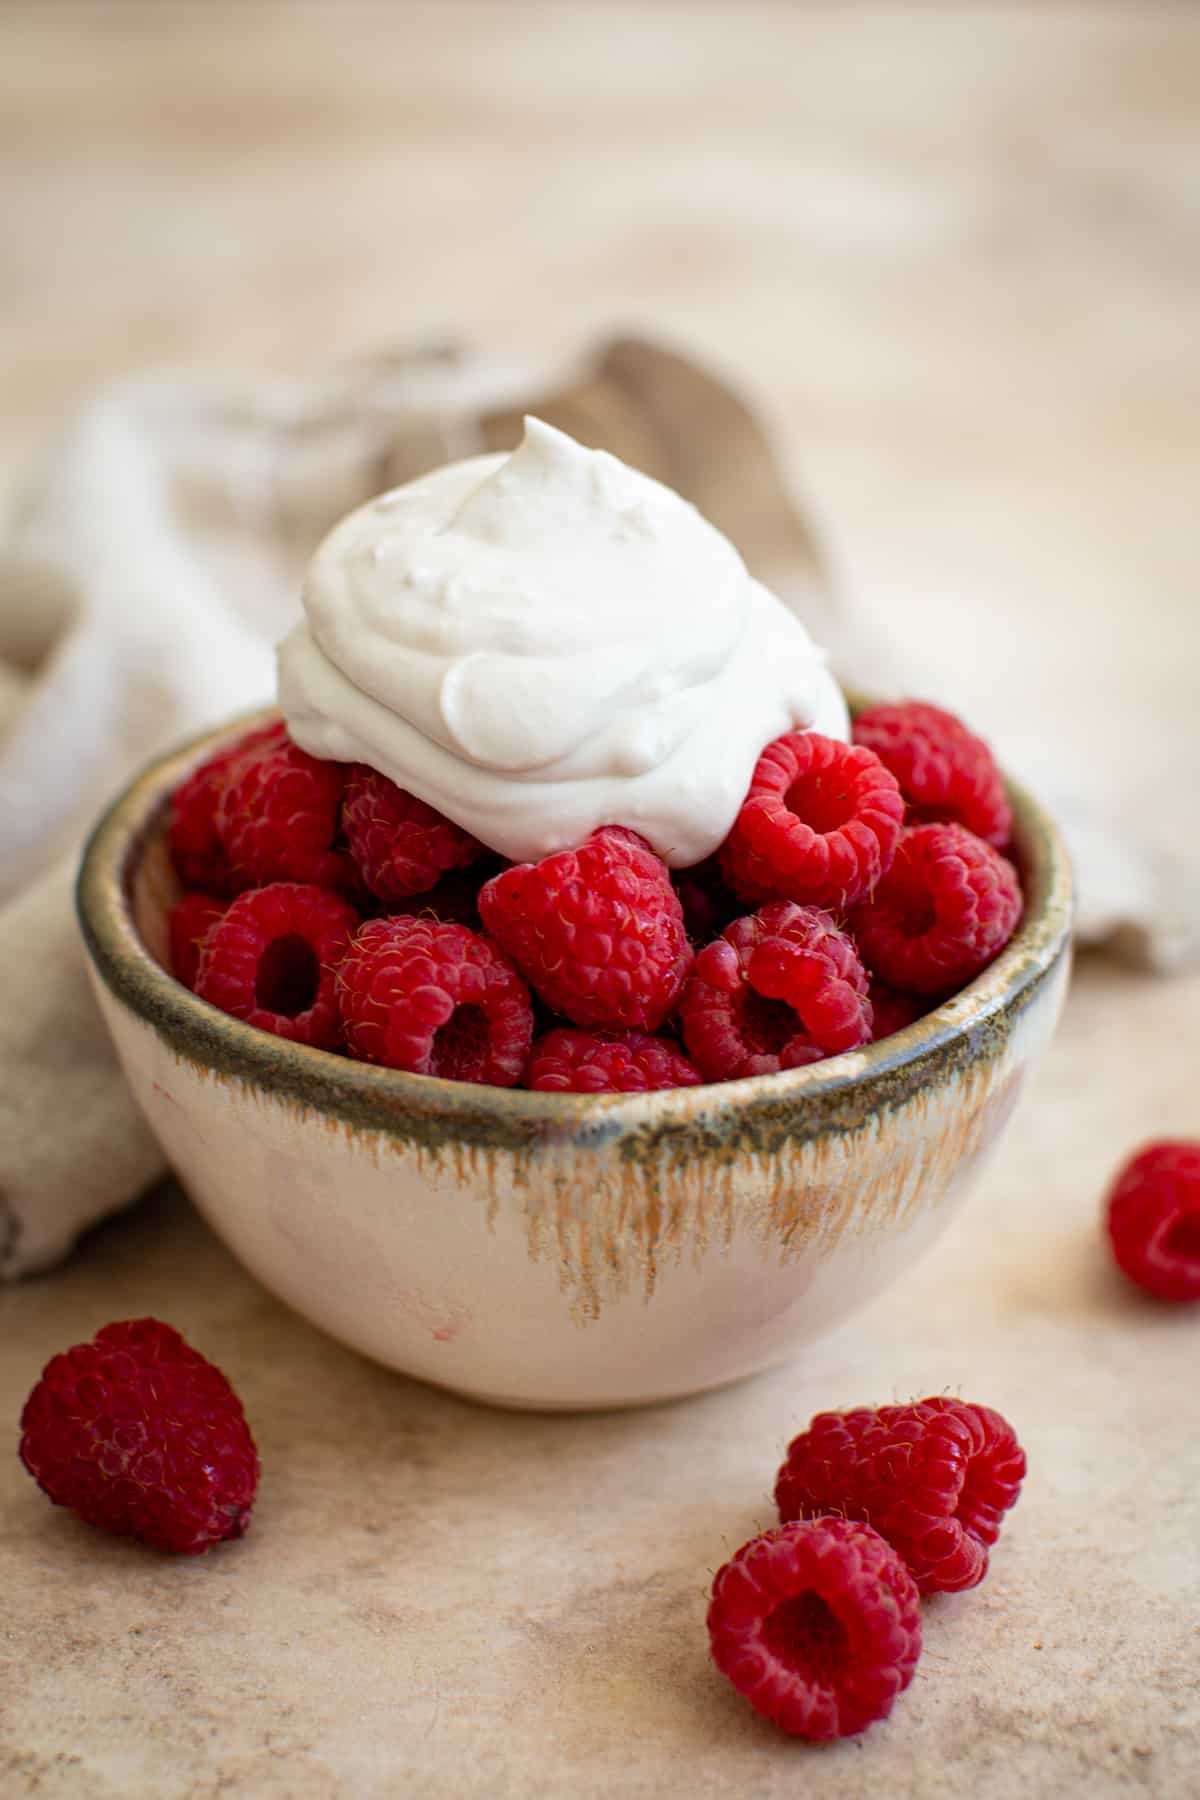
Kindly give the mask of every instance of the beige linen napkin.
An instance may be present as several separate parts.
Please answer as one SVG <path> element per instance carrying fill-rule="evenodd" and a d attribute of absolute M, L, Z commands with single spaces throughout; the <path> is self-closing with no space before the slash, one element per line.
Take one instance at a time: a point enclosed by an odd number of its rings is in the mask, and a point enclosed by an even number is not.
<path fill-rule="evenodd" d="M 755 573 L 797 608 L 845 677 L 899 693 L 911 685 L 885 647 L 856 643 L 854 611 L 835 598 L 811 534 L 788 494 L 766 436 L 743 401 L 711 373 L 651 343 L 622 339 L 563 371 L 502 366 L 434 345 L 382 357 L 311 382 L 166 374 L 126 380 L 99 395 L 74 422 L 31 480 L 0 543 L 0 1215 L 0 1275 L 10 1278 L 51 1266 L 87 1225 L 130 1200 L 161 1171 L 161 1155 L 129 1097 L 86 988 L 69 892 L 81 837 L 112 789 L 146 758 L 188 733 L 267 700 L 273 691 L 273 645 L 295 618 L 302 567 L 319 537 L 348 508 L 441 462 L 516 442 L 522 413 L 530 410 L 678 488 L 735 541 Z M 1102 824 L 1067 797 L 1084 885 L 1083 935 L 1112 942 L 1145 965 L 1170 966 L 1191 952 L 1186 931 L 1172 932 L 1150 863 L 1114 843 Z"/>

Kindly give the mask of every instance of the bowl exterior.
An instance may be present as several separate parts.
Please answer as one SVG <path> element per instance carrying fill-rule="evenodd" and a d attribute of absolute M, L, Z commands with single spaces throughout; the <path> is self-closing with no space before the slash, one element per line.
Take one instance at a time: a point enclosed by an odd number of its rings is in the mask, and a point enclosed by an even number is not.
<path fill-rule="evenodd" d="M 894 1077 L 878 1070 L 878 1051 L 846 1056 L 836 1104 L 812 1102 L 801 1079 L 764 1105 L 760 1082 L 625 1098 L 617 1115 L 601 1107 L 527 1130 L 450 1129 L 414 1105 L 381 1128 L 183 1051 L 162 1026 L 124 1003 L 92 965 L 93 985 L 133 1091 L 181 1180 L 218 1233 L 264 1285 L 334 1337 L 406 1373 L 494 1403 L 537 1408 L 617 1407 L 686 1394 L 744 1377 L 782 1360 L 882 1289 L 943 1229 L 1016 1101 L 1031 1065 L 1051 1036 L 1065 990 L 1069 960 L 1065 934 L 1032 981 L 981 1020 L 966 996 L 949 1004 L 937 1048 L 913 1063 L 897 1034 Z M 856 1067 L 874 1056 L 872 1079 L 855 1083 Z"/>

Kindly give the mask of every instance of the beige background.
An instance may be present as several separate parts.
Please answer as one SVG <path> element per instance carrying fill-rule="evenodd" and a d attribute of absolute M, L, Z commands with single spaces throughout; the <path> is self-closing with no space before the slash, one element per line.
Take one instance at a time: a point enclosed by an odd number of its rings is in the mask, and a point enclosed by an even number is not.
<path fill-rule="evenodd" d="M 402 337 L 450 328 L 512 353 L 563 349 L 612 324 L 648 327 L 708 354 L 765 398 L 868 637 L 885 629 L 1020 760 L 1102 770 L 1101 801 L 1117 820 L 1187 837 L 1187 775 L 1197 767 L 1200 176 L 1200 19 L 1186 6 L 384 5 L 75 5 L 0 5 L 1 483 L 96 380 L 152 360 L 304 369 Z M 784 1373 L 656 1414 L 555 1421 L 488 1414 L 382 1373 L 319 1338 L 260 1293 L 172 1193 L 95 1236 L 67 1272 L 0 1296 L 0 1415 L 11 1419 L 46 1356 L 114 1316 L 161 1312 L 224 1364 L 245 1397 L 267 1468 L 252 1534 L 198 1564 L 170 1565 L 52 1514 L 13 1461 L 0 1476 L 0 1791 L 44 1795 L 652 1795 L 1194 1794 L 1200 1755 L 1200 1321 L 1143 1305 L 1108 1274 L 1096 1233 L 1098 1198 L 1113 1161 L 1144 1136 L 1200 1131 L 1195 1075 L 1200 980 L 1158 983 L 1085 961 L 1044 1074 L 953 1234 L 904 1285 Z M 947 1388 L 1011 1415 L 1030 1450 L 1031 1478 L 983 1590 L 929 1606 L 923 1665 L 890 1724 L 831 1752 L 788 1745 L 759 1724 L 706 1668 L 702 1622 L 708 1573 L 769 1511 L 769 1485 L 783 1441 L 819 1407 Z"/>

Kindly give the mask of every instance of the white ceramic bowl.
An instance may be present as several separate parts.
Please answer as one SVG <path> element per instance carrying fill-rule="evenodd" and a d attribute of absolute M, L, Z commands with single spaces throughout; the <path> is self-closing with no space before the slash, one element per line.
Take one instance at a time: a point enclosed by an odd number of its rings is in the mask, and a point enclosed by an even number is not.
<path fill-rule="evenodd" d="M 229 1017 L 194 996 L 167 972 L 165 910 L 177 893 L 162 837 L 167 798 L 192 765 L 246 728 L 244 721 L 158 761 L 128 787 L 98 825 L 83 856 L 77 903 L 96 993 L 133 1091 L 183 1183 L 215 1230 L 269 1289 L 342 1341 L 407 1373 L 498 1404 L 539 1408 L 596 1408 L 640 1403 L 706 1389 L 774 1365 L 885 1287 L 935 1238 L 956 1208 L 978 1160 L 1008 1118 L 1032 1063 L 1052 1035 L 1069 965 L 1070 872 L 1058 834 L 1034 802 L 1015 788 L 1016 840 L 1028 890 L 1025 918 L 1014 940 L 983 975 L 938 1011 L 876 1046 L 777 1076 L 636 1096 L 576 1096 L 493 1089 L 380 1069 L 283 1041 Z"/>

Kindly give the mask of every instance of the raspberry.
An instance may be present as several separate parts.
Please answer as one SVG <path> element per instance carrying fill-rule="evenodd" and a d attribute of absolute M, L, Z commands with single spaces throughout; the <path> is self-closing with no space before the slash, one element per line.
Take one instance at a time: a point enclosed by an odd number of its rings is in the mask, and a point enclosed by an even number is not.
<path fill-rule="evenodd" d="M 528 1085 L 532 1090 L 587 1093 L 608 1092 L 646 1092 L 701 1084 L 703 1077 L 672 1041 L 636 1032 L 625 1034 L 601 1034 L 570 1028 L 551 1030 L 535 1042 L 530 1060 Z"/>
<path fill-rule="evenodd" d="M 232 897 L 244 883 L 235 875 L 216 831 L 216 811 L 224 781 L 243 758 L 265 743 L 286 740 L 286 727 L 281 719 L 249 733 L 201 763 L 179 787 L 172 797 L 168 829 L 168 843 L 176 871 L 186 886 Z"/>
<path fill-rule="evenodd" d="M 827 913 L 777 900 L 728 926 L 721 937 L 700 952 L 678 1005 L 687 1050 L 710 1081 L 773 1073 L 858 1047 L 870 1040 L 871 1020 L 867 976 L 851 941 Z"/>
<path fill-rule="evenodd" d="M 655 1030 L 671 1010 L 692 961 L 681 906 L 665 865 L 636 833 L 617 827 L 602 827 L 577 850 L 556 853 L 535 864 L 516 865 L 490 880 L 479 893 L 479 908 L 483 923 L 550 1007 L 580 1026 Z"/>
<path fill-rule="evenodd" d="M 52 1501 L 71 1510 L 86 1523 L 116 1534 L 131 1536 L 162 1550 L 194 1555 L 246 1532 L 259 1476 L 259 1459 L 241 1404 L 225 1376 L 170 1327 L 153 1318 L 107 1324 L 92 1340 L 51 1358 L 26 1402 L 21 1419 L 20 1459 Z"/>
<path fill-rule="evenodd" d="M 171 908 L 168 915 L 169 949 L 172 972 L 183 985 L 194 989 L 202 949 L 209 930 L 224 913 L 225 904 L 204 893 L 192 892 L 184 895 Z"/>
<path fill-rule="evenodd" d="M 993 1410 L 941 1396 L 914 1403 L 821 1414 L 791 1443 L 777 1479 L 775 1496 L 782 1520 L 791 1520 L 835 1512 L 849 1518 L 867 1519 L 906 1561 L 920 1592 L 957 1591 L 976 1585 L 987 1574 L 988 1550 L 998 1536 L 1003 1513 L 1015 1503 L 1026 1468 L 1025 1456 L 1007 1422 Z"/>
<path fill-rule="evenodd" d="M 915 827 L 904 834 L 892 866 L 871 898 L 853 912 L 851 926 L 865 961 L 885 982 L 903 991 L 926 994 L 941 993 L 961 987 L 991 962 L 1012 936 L 1022 912 L 1022 898 L 1016 870 L 995 849 L 961 826 L 932 824 Z"/>
<path fill-rule="evenodd" d="M 823 1518 L 770 1530 L 744 1544 L 715 1576 L 707 1621 L 713 1661 L 755 1710 L 791 1734 L 817 1741 L 852 1735 L 889 1714 L 897 1697 L 911 1682 L 922 1647 L 918 1592 L 902 1560 L 870 1525 L 842 1518 Z"/>
<path fill-rule="evenodd" d="M 1012 819 L 1002 777 L 988 746 L 952 714 L 926 703 L 912 701 L 876 706 L 860 714 L 853 723 L 853 742 L 871 749 L 896 778 L 908 808 L 908 822 L 956 822 L 999 849 L 1010 840 Z"/>
<path fill-rule="evenodd" d="M 202 949 L 195 990 L 199 996 L 232 1015 L 282 1038 L 331 1050 L 341 1043 L 341 1027 L 335 988 L 335 974 L 359 922 L 357 912 L 339 896 L 317 886 L 282 882 L 248 891 L 232 903 L 219 922 L 210 929 Z"/>
<path fill-rule="evenodd" d="M 291 881 L 354 891 L 358 874 L 350 857 L 338 848 L 341 810 L 348 765 L 314 758 L 286 738 L 276 736 L 251 747 L 226 774 L 218 795 L 215 817 L 217 834 L 235 872 L 255 885 Z"/>
<path fill-rule="evenodd" d="M 779 896 L 807 905 L 843 909 L 870 892 L 891 863 L 902 826 L 904 806 L 897 782 L 872 751 L 808 732 L 785 734 L 767 747 L 757 763 L 747 797 L 720 852 L 721 869 L 732 888 L 750 902 Z"/>
<path fill-rule="evenodd" d="M 429 891 L 446 871 L 462 868 L 484 853 L 484 846 L 444 816 L 373 769 L 361 764 L 350 767 L 342 808 L 342 829 L 364 882 L 373 894 L 389 902 Z"/>
<path fill-rule="evenodd" d="M 871 1041 L 876 1042 L 903 1029 L 925 1014 L 926 1004 L 915 995 L 902 993 L 873 977 L 869 983 L 868 993 L 872 1010 L 872 1028 Z"/>
<path fill-rule="evenodd" d="M 1163 1300 L 1182 1303 L 1200 1301 L 1200 1141 L 1151 1142 L 1135 1155 L 1120 1169 L 1107 1198 L 1107 1224 L 1113 1256 L 1124 1273 L 1143 1290 Z"/>
<path fill-rule="evenodd" d="M 350 1051 L 363 1060 L 426 1075 L 507 1087 L 519 1082 L 524 1072 L 534 1029 L 529 990 L 505 954 L 487 938 L 462 926 L 422 917 L 401 916 L 367 921 L 358 933 L 338 973 L 338 996 Z"/>

